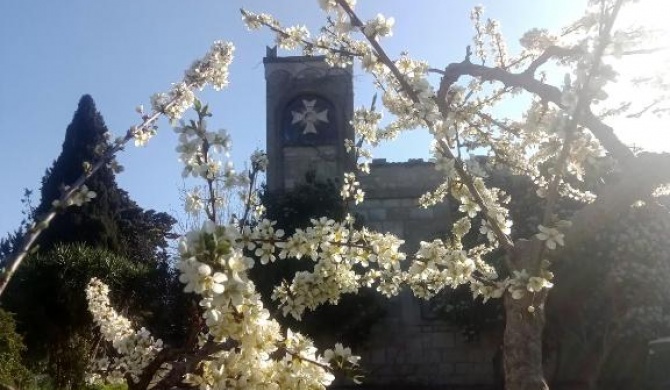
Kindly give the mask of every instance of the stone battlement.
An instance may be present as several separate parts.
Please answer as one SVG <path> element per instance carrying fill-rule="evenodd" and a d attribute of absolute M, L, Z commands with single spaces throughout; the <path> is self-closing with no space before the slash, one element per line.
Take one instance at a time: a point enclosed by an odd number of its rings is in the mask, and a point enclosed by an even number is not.
<path fill-rule="evenodd" d="M 359 180 L 368 200 L 373 199 L 396 198 L 418 198 L 425 193 L 434 189 L 443 182 L 443 175 L 435 169 L 434 163 L 425 161 L 421 159 L 412 159 L 405 162 L 387 162 L 381 159 L 374 159 L 370 167 L 370 175 L 359 175 Z"/>

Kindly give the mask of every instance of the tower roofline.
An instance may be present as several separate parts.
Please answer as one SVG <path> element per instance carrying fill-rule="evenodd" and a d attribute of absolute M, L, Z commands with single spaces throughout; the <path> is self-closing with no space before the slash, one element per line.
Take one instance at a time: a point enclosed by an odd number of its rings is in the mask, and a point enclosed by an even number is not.
<path fill-rule="evenodd" d="M 271 47 L 266 45 L 266 55 L 263 60 L 264 63 L 290 62 L 325 62 L 325 55 L 313 56 L 278 56 L 278 49 L 276 45 Z"/>
<path fill-rule="evenodd" d="M 305 55 L 289 56 L 279 56 L 277 53 L 277 45 L 272 47 L 266 47 L 266 55 L 263 59 L 264 65 L 274 65 L 298 63 L 310 64 L 310 66 L 314 66 L 331 68 L 331 66 L 326 63 L 326 55 L 317 55 L 309 56 Z M 334 68 L 337 69 L 344 69 L 351 73 L 353 66 L 349 65 L 343 68 Z"/>
<path fill-rule="evenodd" d="M 293 63 L 314 62 L 325 63 L 325 56 L 283 56 L 281 57 L 277 56 L 273 57 L 271 56 L 267 56 L 262 59 L 265 64 L 272 63 Z"/>

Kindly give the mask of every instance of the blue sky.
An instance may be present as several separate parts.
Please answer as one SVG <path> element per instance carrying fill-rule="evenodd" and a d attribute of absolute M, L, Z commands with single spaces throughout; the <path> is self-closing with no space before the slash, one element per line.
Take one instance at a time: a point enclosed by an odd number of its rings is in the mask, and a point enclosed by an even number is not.
<path fill-rule="evenodd" d="M 9 0 L 0 2 L 0 132 L 2 138 L 0 153 L 0 235 L 19 225 L 23 187 L 38 191 L 44 171 L 60 153 L 64 133 L 82 93 L 92 95 L 110 130 L 118 136 L 138 120 L 133 108 L 139 104 L 147 106 L 150 94 L 168 89 L 171 83 L 179 80 L 184 69 L 207 50 L 211 42 L 218 39 L 232 40 L 237 48 L 229 89 L 218 93 L 206 92 L 201 97 L 211 105 L 214 114 L 210 126 L 227 128 L 233 135 L 235 157 L 240 163 L 256 148 L 264 148 L 265 126 L 265 90 L 262 60 L 266 45 L 272 45 L 273 39 L 268 32 L 248 32 L 241 22 L 239 7 L 271 13 L 287 24 L 304 23 L 315 29 L 324 18 L 315 0 L 215 0 L 186 1 L 180 0 L 71 0 L 65 1 Z M 512 48 L 523 32 L 534 26 L 557 28 L 581 14 L 585 0 L 525 0 L 503 1 L 429 0 L 359 0 L 357 9 L 365 20 L 379 12 L 396 18 L 394 36 L 383 41 L 390 52 L 396 54 L 403 50 L 438 67 L 461 59 L 472 35 L 468 12 L 475 4 L 484 3 L 487 16 L 499 19 Z M 175 147 L 177 137 L 163 121 L 158 135 L 144 148 L 129 146 L 119 159 L 126 169 L 117 179 L 141 206 L 178 214 L 181 209 L 178 190 L 182 185 Z M 414 132 L 395 144 L 378 150 L 377 156 L 397 160 L 427 156 L 427 136 Z M 356 105 L 368 104 L 374 92 L 357 70 L 355 81 Z"/>

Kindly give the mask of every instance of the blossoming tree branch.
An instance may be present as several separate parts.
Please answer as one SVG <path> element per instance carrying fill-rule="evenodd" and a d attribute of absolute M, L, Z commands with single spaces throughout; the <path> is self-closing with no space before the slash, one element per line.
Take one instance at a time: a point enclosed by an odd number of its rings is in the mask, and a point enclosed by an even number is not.
<path fill-rule="evenodd" d="M 189 342 L 180 348 L 165 345 L 145 328 L 138 329 L 112 306 L 105 283 L 92 279 L 86 293 L 93 318 L 110 348 L 90 364 L 90 381 L 125 382 L 130 389 L 325 388 L 339 372 L 358 380 L 358 357 L 340 343 L 321 353 L 306 336 L 280 326 L 264 306 L 247 272 L 251 268 L 291 257 L 313 262 L 312 270 L 297 272 L 292 280 L 276 286 L 273 295 L 283 314 L 300 319 L 303 313 L 325 303 L 336 304 L 343 294 L 357 292 L 361 286 L 372 286 L 386 296 L 394 296 L 406 285 L 419 297 L 428 299 L 446 288 L 468 284 L 475 298 L 504 300 L 506 323 L 504 338 L 505 382 L 508 389 L 547 389 L 542 366 L 542 339 L 547 295 L 553 285 L 551 266 L 560 256 L 569 256 L 571 247 L 593 238 L 597 230 L 639 199 L 652 201 L 652 192 L 670 181 L 670 155 L 632 153 L 606 123 L 607 110 L 594 112 L 608 101 L 605 88 L 617 75 L 611 60 L 640 43 L 634 35 L 616 30 L 616 22 L 630 0 L 592 0 L 584 17 L 556 36 L 535 28 L 523 36 L 521 54 L 510 56 L 497 22 L 483 19 L 483 9 L 477 6 L 470 15 L 476 32 L 472 46 L 464 47 L 465 59 L 438 68 L 404 54 L 394 60 L 380 42 L 391 34 L 395 19 L 381 15 L 365 21 L 354 11 L 355 0 L 318 0 L 327 16 L 326 24 L 315 37 L 303 26 L 284 27 L 270 15 L 241 11 L 249 29 L 267 28 L 275 33 L 278 46 L 288 50 L 302 49 L 305 55 L 324 55 L 330 66 L 348 66 L 356 60 L 372 76 L 380 94 L 384 112 L 372 106 L 356 110 L 352 122 L 357 138 L 342 145 L 359 156 L 358 172 L 348 172 L 343 179 L 342 197 L 357 204 L 365 198 L 356 175 L 368 173 L 371 148 L 408 130 L 426 127 L 434 139 L 431 149 L 436 168 L 444 174 L 444 183 L 420 199 L 424 208 L 451 198 L 458 202 L 462 216 L 453 223 L 449 237 L 422 243 L 412 256 L 401 251 L 403 240 L 394 236 L 355 228 L 352 215 L 339 222 L 322 218 L 288 236 L 265 217 L 256 192 L 258 175 L 269 163 L 263 152 L 253 154 L 249 172 L 237 173 L 227 159 L 231 141 L 228 133 L 208 130 L 209 107 L 196 100 L 193 90 L 211 84 L 216 90 L 226 86 L 233 45 L 218 41 L 203 59 L 196 61 L 170 92 L 152 97 L 152 114 L 141 113 L 143 122 L 115 141 L 81 179 L 69 186 L 51 212 L 36 224 L 3 273 L 0 294 L 38 236 L 60 209 L 96 199 L 83 183 L 130 140 L 142 146 L 154 135 L 157 116 L 166 115 L 175 125 L 184 175 L 204 180 L 204 185 L 189 192 L 185 204 L 187 212 L 206 216 L 206 222 L 180 239 L 177 266 L 185 293 L 190 294 L 198 313 L 192 320 Z M 487 171 L 502 170 L 531 178 L 544 205 L 535 236 L 513 240 L 511 232 L 517 222 L 509 219 L 509 194 L 486 184 Z M 606 185 L 596 194 L 588 191 L 583 181 L 590 164 L 603 159 L 614 159 L 625 180 Z M 242 218 L 225 222 L 216 217 L 224 202 L 218 188 L 238 188 L 246 204 Z M 533 97 L 522 121 L 501 117 L 494 109 L 498 103 L 521 92 Z M 582 202 L 582 209 L 563 219 L 556 208 L 562 197 Z M 496 269 L 487 261 L 493 252 L 505 254 L 504 269 Z M 470 150 L 488 153 L 487 167 L 465 156 Z M 563 84 L 552 85 L 546 72 L 566 71 Z M 473 230 L 485 239 L 468 247 L 462 239 Z M 193 106 L 196 118 L 184 121 L 183 114 Z M 388 124 L 381 126 L 382 113 L 393 116 Z M 442 79 L 433 86 L 430 79 L 436 75 Z"/>

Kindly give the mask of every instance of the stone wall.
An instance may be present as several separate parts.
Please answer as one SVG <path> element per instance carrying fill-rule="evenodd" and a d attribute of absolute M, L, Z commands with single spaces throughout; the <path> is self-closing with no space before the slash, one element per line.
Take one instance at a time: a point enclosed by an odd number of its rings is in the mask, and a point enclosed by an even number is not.
<path fill-rule="evenodd" d="M 492 335 L 483 335 L 479 341 L 467 342 L 460 332 L 434 316 L 431 312 L 429 304 L 414 297 L 410 291 L 403 291 L 400 295 L 389 300 L 380 299 L 388 314 L 374 326 L 366 347 L 362 352 L 363 366 L 368 373 L 365 381 L 367 385 L 398 386 L 402 388 L 427 388 L 436 389 L 478 385 L 482 388 L 494 388 L 494 363 L 500 340 Z M 414 160 L 403 163 L 388 163 L 377 159 L 371 166 L 371 174 L 360 178 L 362 188 L 366 193 L 366 200 L 354 210 L 364 219 L 364 224 L 374 230 L 396 234 L 406 241 L 405 250 L 410 254 L 419 246 L 418 242 L 446 236 L 452 221 L 448 205 L 443 204 L 427 209 L 419 208 L 418 199 L 426 191 L 434 189 L 442 180 L 432 163 Z"/>

